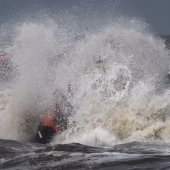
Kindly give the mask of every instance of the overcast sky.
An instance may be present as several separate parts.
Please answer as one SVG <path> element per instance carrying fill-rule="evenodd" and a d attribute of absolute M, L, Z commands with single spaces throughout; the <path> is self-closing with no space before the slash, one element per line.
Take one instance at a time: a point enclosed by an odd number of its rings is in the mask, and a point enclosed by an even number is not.
<path fill-rule="evenodd" d="M 160 33 L 165 34 L 170 34 L 170 0 L 124 0 L 124 3 L 122 3 L 122 6 L 125 10 L 131 16 L 141 17 L 143 19 L 149 24 L 150 24 L 153 30 Z"/>
<path fill-rule="evenodd" d="M 147 23 L 150 27 L 153 32 L 160 34 L 170 34 L 170 0 L 0 0 L 0 23 L 11 22 L 20 22 L 24 21 L 25 17 L 31 16 L 32 17 L 38 13 L 38 11 L 44 11 L 44 13 L 55 14 L 62 11 L 70 11 L 75 14 L 79 15 L 82 20 L 83 18 L 87 19 L 95 20 L 95 16 L 93 19 L 92 15 L 97 15 L 102 18 L 103 16 L 116 17 L 122 16 L 133 17 L 137 18 Z"/>

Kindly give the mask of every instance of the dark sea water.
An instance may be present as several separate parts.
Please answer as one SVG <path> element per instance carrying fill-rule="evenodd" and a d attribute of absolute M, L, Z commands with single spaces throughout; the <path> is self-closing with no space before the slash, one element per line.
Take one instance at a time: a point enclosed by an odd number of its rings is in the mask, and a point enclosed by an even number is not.
<path fill-rule="evenodd" d="M 112 147 L 93 147 L 76 143 L 68 144 L 48 145 L 44 145 L 29 143 L 23 143 L 15 141 L 9 140 L 0 140 L 0 169 L 13 169 L 17 170 L 28 169 L 44 170 L 57 169 L 67 169 L 69 170 L 80 169 L 84 170 L 89 169 L 98 169 L 105 170 L 103 169 L 111 170 L 109 169 L 120 170 L 124 169 L 131 170 L 146 170 L 144 169 L 166 170 L 170 169 L 170 165 L 169 161 L 170 155 L 169 149 L 170 145 L 166 144 L 162 145 L 158 144 L 150 144 L 137 142 L 133 142 L 124 144 L 116 145 Z"/>

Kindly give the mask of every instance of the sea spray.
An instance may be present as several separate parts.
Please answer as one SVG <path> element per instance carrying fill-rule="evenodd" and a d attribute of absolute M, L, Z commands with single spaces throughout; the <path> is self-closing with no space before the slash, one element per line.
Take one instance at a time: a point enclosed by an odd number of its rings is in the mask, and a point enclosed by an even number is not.
<path fill-rule="evenodd" d="M 9 50 L 18 71 L 14 88 L 12 89 L 9 106 L 1 114 L 9 116 L 4 118 L 11 125 L 0 124 L 4 127 L 1 134 L 8 132 L 8 138 L 13 138 L 19 140 L 29 140 L 34 137 L 35 133 L 43 111 L 53 108 L 56 102 L 63 113 L 69 116 L 69 128 L 64 132 L 56 136 L 53 143 L 61 143 L 78 142 L 93 145 L 112 145 L 118 142 L 128 140 L 141 140 L 145 139 L 162 140 L 168 139 L 169 134 L 168 129 L 169 114 L 168 110 L 169 102 L 169 90 L 164 88 L 164 79 L 168 70 L 169 57 L 163 41 L 159 38 L 155 37 L 144 28 L 141 22 L 134 20 L 124 23 L 118 20 L 116 22 L 93 31 L 84 33 L 71 31 L 71 33 L 65 28 L 63 28 L 53 22 L 49 24 L 32 23 L 30 22 L 22 24 L 17 28 L 18 32 L 15 37 L 12 45 Z M 159 133 L 154 132 L 159 131 Z"/>
<path fill-rule="evenodd" d="M 155 133 L 155 131 L 159 131 L 160 127 L 156 124 L 167 124 L 166 119 L 168 122 L 169 90 L 165 90 L 162 95 L 160 89 L 164 87 L 164 79 L 167 73 L 168 67 L 169 56 L 164 44 L 159 38 L 154 38 L 153 34 L 144 33 L 144 30 L 138 30 L 131 28 L 131 24 L 123 29 L 119 24 L 115 26 L 109 27 L 102 32 L 87 36 L 85 40 L 78 45 L 78 52 L 80 58 L 80 56 L 87 59 L 88 63 L 83 71 L 83 75 L 80 80 L 80 86 L 76 91 L 73 99 L 74 103 L 74 107 L 73 124 L 74 124 L 76 120 L 76 125 L 71 128 L 60 136 L 56 136 L 56 140 L 59 142 L 80 142 L 86 144 L 88 143 L 96 145 L 103 145 L 106 141 L 105 136 L 102 139 L 99 132 L 96 137 L 95 129 L 99 127 L 105 131 L 113 138 L 109 144 L 112 145 L 123 140 L 139 140 L 162 139 L 161 133 Z M 92 141 L 90 134 L 94 132 L 94 137 Z M 155 128 L 152 128 L 152 124 L 155 124 Z M 152 129 L 147 133 L 147 129 Z M 167 128 L 161 128 L 162 131 Z M 138 136 L 133 135 L 139 133 Z M 101 140 L 96 140 L 97 138 Z"/>

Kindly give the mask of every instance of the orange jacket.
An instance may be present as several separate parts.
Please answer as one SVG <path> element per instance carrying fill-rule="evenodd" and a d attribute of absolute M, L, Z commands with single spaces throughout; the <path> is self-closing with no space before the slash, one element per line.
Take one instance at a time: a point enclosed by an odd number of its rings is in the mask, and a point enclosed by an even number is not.
<path fill-rule="evenodd" d="M 54 120 L 55 119 L 51 117 L 47 117 L 43 119 L 41 123 L 41 126 L 47 126 L 52 128 L 56 133 L 60 131 L 60 127 L 55 124 Z"/>

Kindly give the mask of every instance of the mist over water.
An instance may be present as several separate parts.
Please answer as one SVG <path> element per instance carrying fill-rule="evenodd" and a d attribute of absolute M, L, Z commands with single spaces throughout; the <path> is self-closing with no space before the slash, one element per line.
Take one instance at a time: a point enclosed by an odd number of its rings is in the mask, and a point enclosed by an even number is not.
<path fill-rule="evenodd" d="M 143 141 L 157 140 L 160 141 L 168 141 L 170 137 L 169 104 L 170 98 L 168 85 L 166 85 L 166 77 L 169 67 L 169 55 L 164 43 L 161 39 L 148 32 L 145 24 L 134 19 L 127 21 L 127 19 L 116 19 L 118 20 L 100 28 L 84 32 L 74 30 L 74 28 L 62 26 L 51 20 L 48 22 L 26 22 L 13 29 L 16 31 L 11 45 L 7 50 L 12 57 L 12 61 L 17 69 L 17 74 L 12 89 L 1 91 L 0 96 L 0 108 L 1 126 L 0 138 L 16 139 L 22 141 L 29 140 L 34 137 L 40 119 L 44 110 L 53 109 L 56 101 L 62 112 L 69 117 L 70 124 L 68 129 L 54 139 L 53 143 L 65 143 L 76 142 L 94 146 L 98 145 L 111 146 L 117 143 L 136 140 Z"/>

